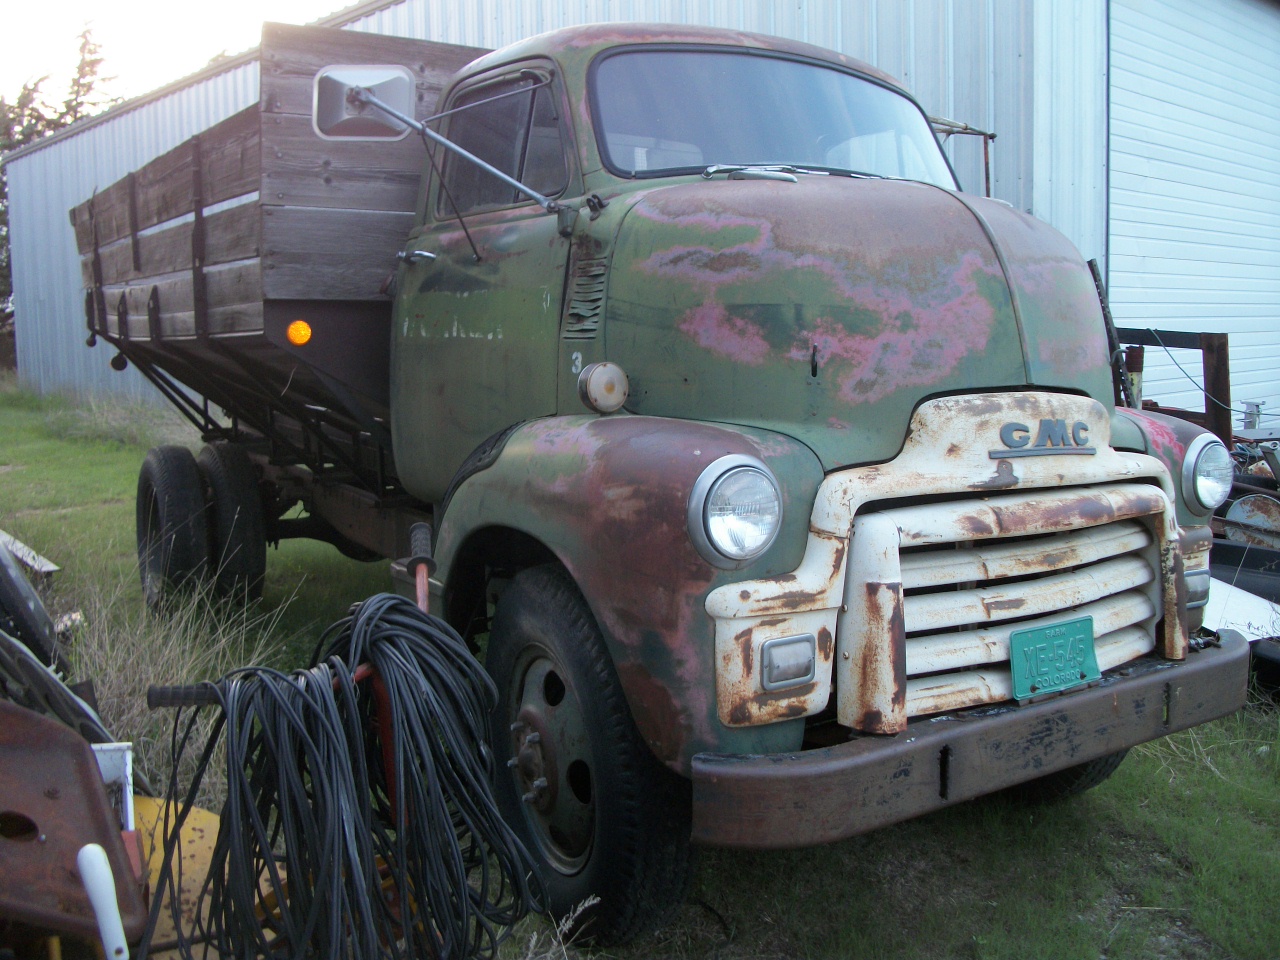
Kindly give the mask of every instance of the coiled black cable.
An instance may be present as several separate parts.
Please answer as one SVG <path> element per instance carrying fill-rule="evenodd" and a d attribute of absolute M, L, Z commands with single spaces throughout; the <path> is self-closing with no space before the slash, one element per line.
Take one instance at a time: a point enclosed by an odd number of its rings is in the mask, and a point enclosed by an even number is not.
<path fill-rule="evenodd" d="M 545 902 L 526 850 L 501 817 L 492 798 L 493 759 L 487 743 L 497 689 L 457 633 L 404 598 L 383 593 L 365 601 L 321 636 L 310 668 L 288 674 L 264 668 L 238 669 L 207 689 L 204 699 L 217 704 L 222 714 L 204 745 L 196 775 L 179 805 L 176 779 L 168 786 L 175 822 L 165 822 L 167 867 L 160 886 L 168 888 L 181 955 L 288 958 L 491 958 L 516 921 Z M 220 739 L 226 747 L 227 794 L 210 870 L 200 893 L 191 930 L 183 930 L 178 911 L 181 861 L 174 857 L 181 829 Z M 171 741 L 174 763 L 190 744 L 196 717 L 180 709 L 175 716 Z M 360 664 L 372 665 L 373 673 L 361 679 Z"/>

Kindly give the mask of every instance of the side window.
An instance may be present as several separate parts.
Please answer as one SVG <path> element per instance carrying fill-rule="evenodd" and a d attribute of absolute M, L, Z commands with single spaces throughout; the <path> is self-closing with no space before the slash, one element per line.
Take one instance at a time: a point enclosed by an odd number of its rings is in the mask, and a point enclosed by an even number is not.
<path fill-rule="evenodd" d="M 567 186 L 568 170 L 552 88 L 527 79 L 503 81 L 467 91 L 454 101 L 452 109 L 465 108 L 451 117 L 447 134 L 454 143 L 545 196 L 555 196 Z M 443 184 L 437 200 L 437 216 L 447 218 L 479 209 L 520 204 L 528 199 L 513 188 L 459 155 L 444 151 Z"/>

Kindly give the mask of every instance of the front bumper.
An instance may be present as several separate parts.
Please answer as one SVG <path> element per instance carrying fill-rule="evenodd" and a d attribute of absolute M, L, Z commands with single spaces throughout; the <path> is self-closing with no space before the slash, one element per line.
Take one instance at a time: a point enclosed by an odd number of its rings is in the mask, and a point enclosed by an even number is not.
<path fill-rule="evenodd" d="M 1096 686 L 1039 703 L 981 708 L 915 721 L 898 736 L 866 735 L 836 746 L 788 754 L 757 756 L 699 754 L 693 758 L 693 841 L 706 845 L 763 849 L 816 845 L 859 834 L 1049 774 L 1235 712 L 1245 701 L 1250 646 L 1238 633 L 1223 630 L 1221 646 L 1191 652 L 1186 661 L 1142 660 L 1113 672 Z"/>

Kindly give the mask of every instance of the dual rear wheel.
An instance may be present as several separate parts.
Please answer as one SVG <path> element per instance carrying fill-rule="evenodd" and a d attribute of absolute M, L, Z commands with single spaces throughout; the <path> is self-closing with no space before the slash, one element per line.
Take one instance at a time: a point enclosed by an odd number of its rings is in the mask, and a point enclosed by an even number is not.
<path fill-rule="evenodd" d="M 204 446 L 197 459 L 185 446 L 160 446 L 149 451 L 139 474 L 136 517 L 139 566 L 145 599 L 152 608 L 161 607 L 170 596 L 208 583 L 217 597 L 253 600 L 261 596 L 266 546 L 263 508 L 255 468 L 243 450 L 233 444 L 217 442 Z"/>

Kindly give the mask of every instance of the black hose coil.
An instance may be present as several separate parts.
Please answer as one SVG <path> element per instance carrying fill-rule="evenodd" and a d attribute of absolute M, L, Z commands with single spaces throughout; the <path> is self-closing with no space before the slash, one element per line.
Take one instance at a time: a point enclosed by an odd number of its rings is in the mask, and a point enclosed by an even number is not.
<path fill-rule="evenodd" d="M 359 958 L 387 957 L 490 958 L 515 923 L 545 902 L 528 853 L 500 816 L 492 798 L 493 757 L 489 748 L 489 719 L 498 695 L 493 683 L 454 630 L 401 597 L 382 593 L 363 602 L 319 639 L 311 668 L 287 674 L 266 668 L 238 669 L 207 689 L 221 711 L 181 805 L 173 777 L 165 817 L 167 868 L 159 886 L 167 887 L 176 906 L 182 866 L 174 857 L 178 836 L 220 739 L 225 743 L 227 794 L 212 861 L 190 931 L 174 916 L 181 956 L 204 956 Z M 171 745 L 174 761 L 189 747 L 198 708 L 175 714 Z M 372 664 L 376 676 L 357 681 L 356 666 Z M 151 915 L 157 916 L 161 897 L 157 889 Z M 389 748 L 379 733 L 390 726 Z"/>

